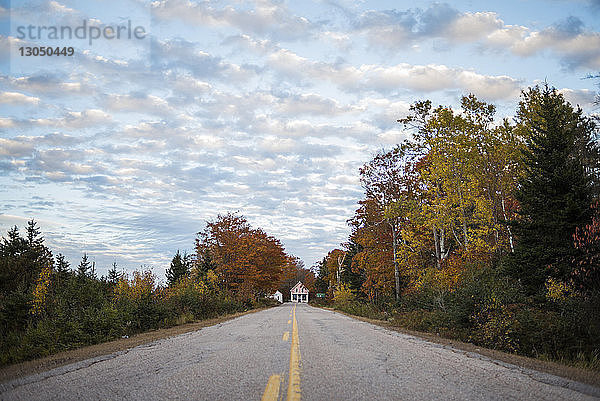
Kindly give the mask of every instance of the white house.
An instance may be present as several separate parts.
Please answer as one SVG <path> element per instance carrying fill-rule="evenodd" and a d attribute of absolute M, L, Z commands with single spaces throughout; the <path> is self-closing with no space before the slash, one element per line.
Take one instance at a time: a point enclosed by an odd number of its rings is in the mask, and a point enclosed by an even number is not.
<path fill-rule="evenodd" d="M 299 302 L 306 303 L 308 302 L 309 294 L 309 290 L 301 283 L 303 282 L 298 282 L 291 290 L 291 301 L 294 302 Z"/>
<path fill-rule="evenodd" d="M 283 303 L 283 294 L 278 290 L 269 298 L 272 298 L 276 300 L 280 303 Z"/>

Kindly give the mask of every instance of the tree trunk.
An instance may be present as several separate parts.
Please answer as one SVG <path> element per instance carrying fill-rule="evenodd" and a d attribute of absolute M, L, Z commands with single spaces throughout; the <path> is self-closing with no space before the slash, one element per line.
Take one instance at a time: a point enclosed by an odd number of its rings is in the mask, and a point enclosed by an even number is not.
<path fill-rule="evenodd" d="M 400 278 L 399 269 L 397 261 L 397 234 L 395 224 L 391 224 L 393 244 L 393 260 L 395 279 L 395 296 L 397 303 L 400 299 Z"/>
<path fill-rule="evenodd" d="M 510 226 L 507 225 L 507 227 L 509 235 L 509 241 L 511 252 L 512 253 L 514 253 L 514 249 L 513 238 L 512 232 Z M 508 221 L 507 218 L 505 207 L 505 201 L 503 197 L 502 200 L 502 204 L 503 216 L 505 221 Z"/>
<path fill-rule="evenodd" d="M 447 252 L 445 248 L 445 231 L 446 230 L 442 229 L 440 231 L 440 242 L 439 240 L 440 246 L 440 263 L 446 258 L 447 254 Z"/>
<path fill-rule="evenodd" d="M 462 221 L 464 241 L 464 246 L 466 250 L 468 243 L 468 235 L 466 221 L 466 217 L 462 192 L 460 185 L 458 189 L 459 194 L 461 213 L 462 217 Z"/>
<path fill-rule="evenodd" d="M 340 256 L 338 256 L 338 260 L 337 277 L 337 288 L 339 292 L 341 285 L 341 272 L 343 264 L 345 259 L 346 253 L 344 253 L 340 261 Z"/>
<path fill-rule="evenodd" d="M 440 241 L 438 235 L 437 230 L 435 226 L 433 226 L 432 231 L 433 229 L 435 253 L 436 263 L 437 270 L 441 268 L 441 258 L 440 245 Z"/>

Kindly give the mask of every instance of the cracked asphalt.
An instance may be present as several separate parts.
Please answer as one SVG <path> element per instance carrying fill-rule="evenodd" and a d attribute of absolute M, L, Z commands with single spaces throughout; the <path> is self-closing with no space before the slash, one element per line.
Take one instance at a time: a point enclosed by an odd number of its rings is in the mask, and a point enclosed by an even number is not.
<path fill-rule="evenodd" d="M 477 354 L 438 344 L 350 318 L 338 313 L 301 304 L 296 310 L 300 356 L 300 387 L 302 399 L 309 400 L 578 400 L 600 399 L 600 388 L 497 361 Z M 276 374 L 282 378 L 277 399 L 284 399 L 288 382 L 290 359 L 291 303 L 244 316 L 217 325 L 111 354 L 79 362 L 0 384 L 0 400 L 77 400 L 81 399 L 138 400 L 187 399 L 208 400 L 261 399 L 269 378 Z"/>

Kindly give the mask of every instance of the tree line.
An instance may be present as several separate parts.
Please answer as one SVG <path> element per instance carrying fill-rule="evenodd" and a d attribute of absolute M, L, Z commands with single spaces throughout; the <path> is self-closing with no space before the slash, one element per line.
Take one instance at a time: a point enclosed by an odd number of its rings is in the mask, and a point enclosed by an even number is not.
<path fill-rule="evenodd" d="M 310 287 L 314 281 L 314 274 L 296 257 L 286 254 L 280 241 L 259 228 L 252 228 L 244 216 L 228 213 L 206 223 L 206 228 L 197 235 L 195 253 L 189 255 L 177 251 L 166 271 L 166 283 L 161 283 L 152 271 L 142 268 L 129 274 L 122 270 L 114 263 L 105 275 L 98 277 L 95 264 L 84 254 L 78 265 L 72 268 L 64 255 L 50 251 L 36 222 L 32 220 L 28 222 L 23 236 L 15 225 L 0 241 L 0 366 L 85 345 L 97 343 L 147 330 L 175 325 L 273 304 L 267 297 L 279 288 L 289 299 L 289 290 L 300 279 Z"/>
<path fill-rule="evenodd" d="M 596 121 L 568 103 L 557 90 L 547 86 L 533 87 L 523 92 L 513 120 L 495 121 L 495 106 L 470 95 L 463 97 L 459 112 L 447 106 L 433 107 L 430 101 L 419 101 L 410 106 L 410 115 L 397 121 L 412 135 L 389 151 L 381 151 L 358 171 L 365 195 L 350 220 L 351 234 L 342 248 L 332 250 L 318 265 L 317 287 L 342 307 L 360 314 L 385 316 L 411 328 L 435 332 L 503 350 L 558 359 L 593 361 L 600 369 L 600 246 L 599 233 L 600 155 L 598 126 Z"/>

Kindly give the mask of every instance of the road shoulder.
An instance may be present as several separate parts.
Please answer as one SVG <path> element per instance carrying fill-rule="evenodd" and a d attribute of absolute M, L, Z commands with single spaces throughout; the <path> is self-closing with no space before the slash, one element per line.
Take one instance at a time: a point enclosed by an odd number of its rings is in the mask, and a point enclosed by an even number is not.
<path fill-rule="evenodd" d="M 140 345 L 194 331 L 228 321 L 244 315 L 261 311 L 269 308 L 261 308 L 248 311 L 176 326 L 140 333 L 130 337 L 117 339 L 102 343 L 61 352 L 56 354 L 41 358 L 22 362 L 0 368 L 0 383 L 4 383 L 12 380 L 47 371 L 56 368 L 88 359 L 95 358 L 102 356 L 133 348 Z"/>
<path fill-rule="evenodd" d="M 442 337 L 431 333 L 420 332 L 409 330 L 393 325 L 386 321 L 367 318 L 353 315 L 332 308 L 322 307 L 321 308 L 345 315 L 352 318 L 404 334 L 412 335 L 430 342 L 454 348 L 469 353 L 473 353 L 481 355 L 490 359 L 517 366 L 521 368 L 528 369 L 553 375 L 574 381 L 600 388 L 600 372 L 582 369 L 553 362 L 507 353 L 500 351 L 481 347 L 476 345 Z"/>

